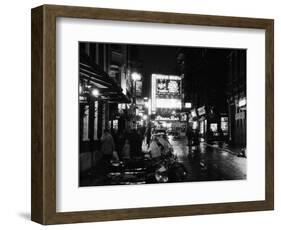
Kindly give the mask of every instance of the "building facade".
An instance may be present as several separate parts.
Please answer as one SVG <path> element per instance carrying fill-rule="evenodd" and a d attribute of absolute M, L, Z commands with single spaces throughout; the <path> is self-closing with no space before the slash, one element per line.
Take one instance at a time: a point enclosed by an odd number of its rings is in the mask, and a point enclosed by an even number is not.
<path fill-rule="evenodd" d="M 247 103 L 246 96 L 246 50 L 233 50 L 228 57 L 228 62 L 229 68 L 227 82 L 227 97 L 229 120 L 229 139 L 231 144 L 242 147 L 246 147 L 246 138 L 247 116 L 246 107 Z"/>
<path fill-rule="evenodd" d="M 228 57 L 230 50 L 226 49 L 196 48 L 183 48 L 178 51 L 177 60 L 179 74 L 183 76 L 183 86 L 185 110 L 188 116 L 188 126 L 198 131 L 201 137 L 209 141 L 227 141 L 229 137 L 228 120 L 228 113 L 225 88 L 227 79 Z"/>
<path fill-rule="evenodd" d="M 100 139 L 105 129 L 109 129 L 113 134 L 121 130 L 132 127 L 135 123 L 134 119 L 136 106 L 135 95 L 136 91 L 134 87 L 134 83 L 132 77 L 132 73 L 134 70 L 134 61 L 131 56 L 130 46 L 115 44 L 93 43 L 79 42 L 79 142 L 80 164 L 80 173 L 94 166 L 101 157 L 100 148 Z"/>

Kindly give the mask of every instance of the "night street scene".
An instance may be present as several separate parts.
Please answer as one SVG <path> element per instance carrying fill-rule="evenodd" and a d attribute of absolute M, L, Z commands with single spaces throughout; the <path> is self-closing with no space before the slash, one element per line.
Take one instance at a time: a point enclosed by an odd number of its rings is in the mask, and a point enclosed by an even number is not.
<path fill-rule="evenodd" d="M 168 46 L 83 42 L 79 42 L 79 157 L 79 186 L 129 185 L 162 183 L 243 180 L 247 179 L 246 122 L 246 50 L 242 49 Z"/>

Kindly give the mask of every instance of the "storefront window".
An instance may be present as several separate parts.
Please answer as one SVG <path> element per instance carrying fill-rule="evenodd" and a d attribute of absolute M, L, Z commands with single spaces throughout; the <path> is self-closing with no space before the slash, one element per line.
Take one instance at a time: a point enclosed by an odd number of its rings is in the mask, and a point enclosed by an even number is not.
<path fill-rule="evenodd" d="M 221 128 L 223 132 L 228 132 L 228 118 L 226 117 L 221 117 Z"/>
<path fill-rule="evenodd" d="M 192 127 L 193 129 L 197 129 L 198 127 L 198 122 L 196 121 L 192 123 Z"/>
<path fill-rule="evenodd" d="M 211 131 L 213 132 L 217 132 L 218 131 L 218 127 L 217 123 L 211 123 L 210 126 Z"/>
<path fill-rule="evenodd" d="M 200 124 L 200 134 L 204 134 L 204 121 L 201 121 Z"/>

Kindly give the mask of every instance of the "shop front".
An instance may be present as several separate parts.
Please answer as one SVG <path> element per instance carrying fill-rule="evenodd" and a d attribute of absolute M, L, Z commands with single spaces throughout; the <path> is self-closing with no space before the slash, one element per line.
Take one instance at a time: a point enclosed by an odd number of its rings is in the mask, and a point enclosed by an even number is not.
<path fill-rule="evenodd" d="M 118 104 L 125 104 L 131 102 L 127 96 L 123 94 L 123 90 L 115 81 L 111 79 L 107 73 L 102 70 L 99 66 L 92 62 L 86 57 L 82 55 L 79 66 L 79 131 L 80 135 L 79 148 L 79 153 L 92 152 L 98 150 L 100 146 L 100 139 L 105 128 L 111 129 L 112 130 L 118 128 Z"/>
<path fill-rule="evenodd" d="M 189 127 L 198 132 L 199 136 L 202 140 L 211 141 L 227 141 L 228 139 L 228 117 L 226 114 L 216 113 L 213 107 L 202 106 L 200 107 L 191 109 L 189 116 Z"/>
<path fill-rule="evenodd" d="M 221 141 L 225 142 L 228 141 L 229 136 L 228 135 L 229 130 L 228 127 L 228 116 L 225 114 L 218 113 L 216 114 L 211 114 L 211 116 L 209 112 L 208 116 L 209 115 L 207 119 L 207 141 Z"/>

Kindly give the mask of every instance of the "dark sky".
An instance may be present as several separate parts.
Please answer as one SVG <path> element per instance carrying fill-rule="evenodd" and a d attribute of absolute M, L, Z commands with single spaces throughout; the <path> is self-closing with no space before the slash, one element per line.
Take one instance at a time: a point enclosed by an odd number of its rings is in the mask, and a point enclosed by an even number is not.
<path fill-rule="evenodd" d="M 226 61 L 226 57 L 232 49 L 209 48 L 199 47 L 166 46 L 165 46 L 153 45 L 130 45 L 132 51 L 133 59 L 142 62 L 142 69 L 140 70 L 143 76 L 143 90 L 142 97 L 150 97 L 151 74 L 155 73 L 171 75 L 178 75 L 179 67 L 177 64 L 177 55 L 180 51 L 180 49 L 182 53 L 184 48 L 185 55 L 187 55 L 188 63 L 184 63 L 191 70 L 194 75 L 200 75 L 208 76 L 213 83 L 216 82 L 216 86 L 220 85 L 220 83 L 224 83 L 226 79 L 227 72 L 225 68 L 227 68 Z M 199 84 L 204 84 L 209 85 L 208 79 L 203 78 L 206 80 Z"/>
<path fill-rule="evenodd" d="M 143 66 L 143 75 L 144 79 L 143 84 L 143 96 L 149 96 L 150 90 L 150 84 L 151 74 L 154 73 L 171 74 L 175 74 L 176 60 L 176 55 L 179 48 L 180 47 L 166 46 L 162 46 L 156 45 L 158 46 L 146 45 L 137 45 L 136 48 L 137 55 L 138 59 L 142 62 Z"/>

